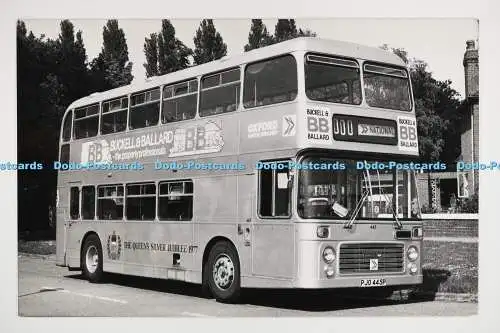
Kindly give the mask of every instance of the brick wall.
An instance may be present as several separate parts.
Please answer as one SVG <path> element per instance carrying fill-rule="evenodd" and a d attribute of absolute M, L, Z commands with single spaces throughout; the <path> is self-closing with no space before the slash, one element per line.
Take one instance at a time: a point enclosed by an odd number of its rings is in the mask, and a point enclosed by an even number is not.
<path fill-rule="evenodd" d="M 473 220 L 429 220 L 424 222 L 424 235 L 423 264 L 424 282 L 422 289 L 427 292 L 468 293 L 477 294 L 478 288 L 478 219 Z"/>
<path fill-rule="evenodd" d="M 473 124 L 472 128 L 473 132 L 473 155 L 474 161 L 479 161 L 479 105 L 478 103 L 474 103 L 471 107 L 472 108 L 473 118 Z M 477 170 L 475 171 L 474 172 L 474 190 L 477 194 L 478 191 L 479 181 L 479 175 Z"/>
<path fill-rule="evenodd" d="M 478 237 L 478 224 L 477 219 L 471 220 L 426 220 L 424 223 L 424 238 L 429 237 Z"/>

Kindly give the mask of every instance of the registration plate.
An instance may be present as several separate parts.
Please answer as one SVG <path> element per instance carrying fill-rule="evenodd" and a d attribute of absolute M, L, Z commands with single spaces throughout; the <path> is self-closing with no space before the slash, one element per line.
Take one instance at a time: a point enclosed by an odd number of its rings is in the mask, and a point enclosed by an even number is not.
<path fill-rule="evenodd" d="M 360 286 L 363 287 L 375 287 L 386 286 L 386 280 L 384 279 L 361 279 L 360 282 Z"/>

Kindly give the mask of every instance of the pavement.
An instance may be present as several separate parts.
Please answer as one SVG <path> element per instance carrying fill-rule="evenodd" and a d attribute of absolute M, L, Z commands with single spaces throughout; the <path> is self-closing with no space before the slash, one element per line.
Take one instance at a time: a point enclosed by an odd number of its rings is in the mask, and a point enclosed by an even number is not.
<path fill-rule="evenodd" d="M 174 317 L 283 317 L 316 316 L 326 317 L 341 316 L 465 316 L 476 315 L 478 311 L 478 303 L 385 299 L 371 299 L 342 296 L 323 292 L 279 290 L 244 290 L 242 301 L 238 304 L 226 304 L 202 297 L 200 286 L 183 282 L 106 274 L 104 283 L 92 284 L 82 278 L 79 272 L 70 272 L 65 268 L 55 266 L 55 255 L 39 255 L 19 254 L 18 259 L 19 276 L 18 295 L 18 312 L 20 316 L 61 316 Z"/>

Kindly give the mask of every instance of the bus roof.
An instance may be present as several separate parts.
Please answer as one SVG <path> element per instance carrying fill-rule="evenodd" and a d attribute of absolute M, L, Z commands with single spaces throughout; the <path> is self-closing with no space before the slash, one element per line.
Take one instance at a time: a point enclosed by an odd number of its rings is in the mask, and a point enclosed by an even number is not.
<path fill-rule="evenodd" d="M 229 57 L 227 56 L 215 61 L 191 67 L 171 73 L 160 76 L 151 77 L 143 81 L 137 80 L 128 85 L 102 92 L 98 92 L 79 99 L 70 104 L 67 109 L 71 109 L 84 106 L 102 101 L 153 88 L 166 84 L 173 83 L 196 77 L 200 75 L 215 72 L 244 64 L 253 62 L 280 55 L 297 51 L 310 51 L 379 62 L 401 66 L 405 66 L 404 62 L 396 55 L 391 52 L 382 49 L 349 42 L 330 40 L 313 37 L 301 37 L 253 50 Z"/>

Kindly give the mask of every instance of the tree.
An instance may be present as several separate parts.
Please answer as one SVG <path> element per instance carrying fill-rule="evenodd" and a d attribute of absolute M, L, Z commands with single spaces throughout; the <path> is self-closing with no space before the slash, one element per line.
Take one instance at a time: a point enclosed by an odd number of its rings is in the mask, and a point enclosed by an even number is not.
<path fill-rule="evenodd" d="M 453 163 L 460 153 L 460 140 L 459 125 L 461 121 L 461 116 L 459 110 L 462 106 L 457 93 L 451 86 L 451 80 L 440 81 L 435 79 L 427 69 L 428 65 L 423 61 L 412 58 L 410 58 L 405 50 L 400 48 L 391 48 L 385 43 L 381 48 L 392 52 L 400 57 L 409 67 L 415 104 L 420 150 L 420 154 L 423 159 L 430 161 L 440 160 L 447 163 Z"/>
<path fill-rule="evenodd" d="M 57 77 L 49 79 L 50 84 L 54 84 L 53 87 L 57 86 L 56 80 L 61 82 L 61 99 L 59 103 L 53 103 L 62 106 L 61 112 L 59 112 L 58 117 L 61 118 L 65 108 L 73 101 L 89 93 L 88 73 L 86 52 L 82 37 L 82 32 L 78 31 L 75 36 L 73 24 L 68 20 L 63 20 L 60 24 L 61 32 L 55 46 L 57 49 L 57 58 L 59 62 L 55 70 Z"/>
<path fill-rule="evenodd" d="M 200 24 L 200 26 L 197 30 L 194 39 L 194 43 L 195 47 L 193 56 L 195 65 L 201 64 L 222 58 L 227 54 L 227 45 L 223 41 L 222 37 L 219 32 L 217 32 L 211 19 L 204 19 Z"/>
<path fill-rule="evenodd" d="M 192 55 L 192 50 L 189 48 L 181 41 L 175 37 L 175 29 L 169 20 L 164 19 L 162 22 L 162 29 L 160 33 L 156 34 L 151 34 L 150 37 L 145 39 L 144 50 L 146 58 L 146 62 L 144 65 L 147 77 L 158 75 L 162 75 L 189 67 L 189 56 Z"/>
<path fill-rule="evenodd" d="M 265 46 L 273 44 L 273 37 L 269 34 L 265 25 L 262 21 L 262 19 L 252 19 L 252 22 L 249 35 L 248 36 L 248 43 L 244 47 L 244 51 L 248 51 Z"/>
<path fill-rule="evenodd" d="M 40 217 L 47 217 L 47 208 L 55 198 L 52 194 L 56 186 L 57 173 L 49 167 L 58 157 L 58 144 L 60 125 L 64 111 L 72 101 L 83 96 L 89 91 L 88 70 L 86 62 L 86 54 L 80 30 L 75 36 L 73 24 L 69 20 L 65 20 L 60 23 L 61 32 L 56 40 L 46 39 L 43 35 L 39 38 L 34 36 L 33 32 L 28 32 L 23 21 L 17 21 L 17 81 L 18 85 L 17 98 L 18 115 L 17 119 L 18 135 L 18 161 L 29 163 L 35 161 L 43 163 L 47 168 L 34 172 L 18 171 L 18 204 L 19 229 L 42 229 L 48 226 L 48 220 Z"/>
<path fill-rule="evenodd" d="M 96 59 L 92 61 L 91 65 L 94 81 L 93 83 L 97 90 L 105 90 L 118 87 L 129 84 L 133 80 L 132 69 L 133 64 L 129 62 L 128 49 L 124 32 L 119 26 L 117 20 L 108 20 L 103 29 L 103 46 L 101 52 Z"/>
<path fill-rule="evenodd" d="M 145 37 L 144 50 L 146 59 L 146 63 L 143 65 L 146 71 L 146 77 L 157 76 L 158 74 L 158 37 L 156 33 L 152 33 L 149 38 Z"/>
<path fill-rule="evenodd" d="M 298 37 L 316 37 L 317 35 L 317 34 L 309 29 L 303 30 L 300 28 L 298 32 Z"/>
<path fill-rule="evenodd" d="M 278 19 L 278 21 L 275 27 L 274 40 L 277 43 L 287 40 L 295 38 L 298 36 L 298 33 L 294 19 Z"/>

